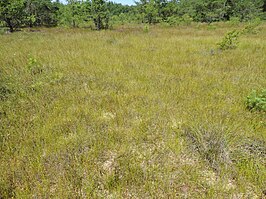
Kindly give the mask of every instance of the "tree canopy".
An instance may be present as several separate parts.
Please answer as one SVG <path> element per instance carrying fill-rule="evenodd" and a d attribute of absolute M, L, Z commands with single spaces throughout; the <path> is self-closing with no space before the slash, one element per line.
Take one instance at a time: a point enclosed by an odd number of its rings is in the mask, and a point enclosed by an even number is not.
<path fill-rule="evenodd" d="M 147 23 L 151 24 L 165 22 L 171 24 L 180 21 L 191 21 L 211 23 L 213 22 L 230 20 L 232 18 L 237 18 L 241 21 L 246 21 L 258 17 L 265 18 L 266 4 L 266 0 L 141 0 L 135 5 L 129 6 L 103 0 L 68 0 L 66 5 L 58 1 L 46 0 L 0 0 L 0 21 L 12 32 L 18 28 L 25 27 L 52 26 L 63 25 L 65 26 L 78 27 L 85 23 L 91 23 L 96 30 L 107 29 L 110 27 L 110 20 L 113 23 L 136 22 Z"/>

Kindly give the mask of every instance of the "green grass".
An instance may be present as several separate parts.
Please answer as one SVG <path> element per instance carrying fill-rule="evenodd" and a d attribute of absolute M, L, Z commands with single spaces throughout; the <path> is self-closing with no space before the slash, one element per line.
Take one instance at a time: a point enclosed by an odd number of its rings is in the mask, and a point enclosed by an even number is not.
<path fill-rule="evenodd" d="M 0 35 L 0 169 L 0 198 L 215 198 L 265 198 L 266 182 L 266 113 L 246 110 L 246 98 L 252 90 L 261 90 L 266 88 L 266 27 L 263 23 L 256 34 L 246 34 L 240 38 L 238 48 L 222 52 L 217 49 L 217 45 L 228 31 L 238 27 L 217 24 L 211 29 L 205 24 L 183 27 L 168 27 L 150 26 L 147 32 L 140 26 L 123 26 L 110 31 L 99 32 L 82 29 L 43 29 L 39 32 L 21 32 Z"/>

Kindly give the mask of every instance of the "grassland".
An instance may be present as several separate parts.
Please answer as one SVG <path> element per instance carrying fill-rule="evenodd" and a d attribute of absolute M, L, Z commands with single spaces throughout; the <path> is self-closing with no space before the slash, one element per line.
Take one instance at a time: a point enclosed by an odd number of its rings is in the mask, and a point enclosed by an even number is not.
<path fill-rule="evenodd" d="M 266 117 L 264 112 L 252 112 L 246 109 L 245 98 L 254 89 L 260 90 L 266 87 L 266 24 L 260 25 L 256 34 L 248 34 L 241 36 L 238 48 L 226 51 L 219 51 L 216 44 L 221 40 L 226 32 L 233 29 L 241 29 L 243 25 L 233 27 L 225 24 L 209 26 L 203 24 L 186 27 L 151 27 L 147 30 L 140 26 L 126 26 L 107 31 L 100 32 L 81 29 L 43 29 L 39 32 L 26 31 L 0 35 L 0 106 L 0 198 L 264 198 L 266 193 Z"/>

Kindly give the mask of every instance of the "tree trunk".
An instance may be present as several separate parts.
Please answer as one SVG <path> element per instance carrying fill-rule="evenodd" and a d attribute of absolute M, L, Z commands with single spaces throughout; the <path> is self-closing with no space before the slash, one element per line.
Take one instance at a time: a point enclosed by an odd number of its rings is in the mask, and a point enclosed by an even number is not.
<path fill-rule="evenodd" d="M 101 28 L 101 17 L 99 15 L 97 18 L 97 30 L 101 30 L 102 26 Z"/>
<path fill-rule="evenodd" d="M 75 28 L 76 28 L 76 24 L 74 18 L 72 22 L 72 27 Z"/>
<path fill-rule="evenodd" d="M 11 33 L 14 32 L 14 28 L 12 23 L 10 19 L 6 19 L 7 26 L 9 27 L 9 30 Z"/>

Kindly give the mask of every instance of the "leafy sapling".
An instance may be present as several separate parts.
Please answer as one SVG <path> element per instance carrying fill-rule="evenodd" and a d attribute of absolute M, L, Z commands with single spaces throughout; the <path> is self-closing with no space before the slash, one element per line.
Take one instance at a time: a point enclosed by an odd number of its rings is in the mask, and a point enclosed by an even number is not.
<path fill-rule="evenodd" d="M 228 32 L 224 37 L 220 43 L 218 43 L 218 48 L 221 50 L 226 50 L 233 49 L 237 48 L 237 46 L 239 42 L 239 36 L 241 35 L 241 31 L 235 30 Z"/>
<path fill-rule="evenodd" d="M 257 91 L 253 90 L 249 96 L 248 94 L 246 101 L 246 105 L 249 110 L 264 111 L 266 111 L 266 89 L 265 89 L 259 93 Z"/>

